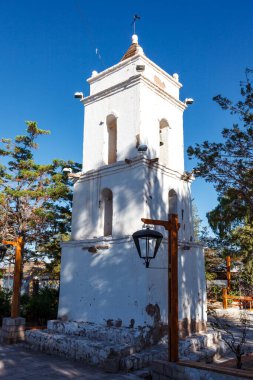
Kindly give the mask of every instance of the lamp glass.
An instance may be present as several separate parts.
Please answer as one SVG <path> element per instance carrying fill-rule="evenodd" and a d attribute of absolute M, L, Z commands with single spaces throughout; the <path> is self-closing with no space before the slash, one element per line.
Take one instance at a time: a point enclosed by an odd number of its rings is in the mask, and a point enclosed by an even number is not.
<path fill-rule="evenodd" d="M 139 257 L 143 259 L 147 268 L 149 267 L 150 261 L 150 260 L 155 258 L 162 240 L 163 236 L 160 232 L 152 230 L 148 228 L 145 229 L 137 231 L 133 234 L 133 239 L 139 255 Z"/>

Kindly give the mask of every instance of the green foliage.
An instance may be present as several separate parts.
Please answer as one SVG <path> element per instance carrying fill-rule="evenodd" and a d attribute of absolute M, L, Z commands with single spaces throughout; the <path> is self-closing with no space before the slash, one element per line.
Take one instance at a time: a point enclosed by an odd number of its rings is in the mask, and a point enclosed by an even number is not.
<path fill-rule="evenodd" d="M 194 170 L 196 176 L 204 178 L 208 182 L 213 184 L 218 193 L 218 204 L 216 208 L 207 214 L 209 223 L 216 237 L 212 242 L 213 246 L 218 250 L 222 249 L 224 256 L 228 255 L 233 256 L 243 255 L 250 258 L 253 246 L 253 136 L 253 90 L 251 78 L 252 70 L 246 69 L 246 80 L 240 83 L 241 92 L 241 99 L 234 103 L 227 98 L 220 95 L 213 98 L 223 110 L 227 110 L 235 117 L 236 121 L 231 128 L 225 128 L 222 132 L 222 142 L 211 142 L 205 141 L 201 144 L 196 144 L 195 147 L 189 147 L 188 152 L 189 158 L 197 158 L 197 164 Z"/>
<path fill-rule="evenodd" d="M 239 290 L 240 294 L 251 296 L 253 295 L 253 259 L 252 257 L 247 259 L 242 267 L 242 268 L 235 278 L 235 282 L 234 287 L 235 288 Z"/>
<path fill-rule="evenodd" d="M 217 272 L 218 268 L 222 266 L 223 263 L 224 265 L 224 259 L 216 250 L 208 248 L 205 248 L 205 264 L 206 276 L 207 280 L 213 280 L 217 278 Z"/>
<path fill-rule="evenodd" d="M 216 279 L 217 278 L 217 274 L 216 273 L 206 272 L 206 280 L 211 281 Z"/>
<path fill-rule="evenodd" d="M 208 300 L 212 300 L 221 302 L 222 300 L 222 289 L 221 287 L 216 285 L 211 285 L 207 290 L 207 296 Z"/>
<path fill-rule="evenodd" d="M 9 291 L 4 289 L 0 289 L 0 323 L 2 322 L 2 318 L 10 316 L 11 304 L 11 294 L 13 294 Z"/>
<path fill-rule="evenodd" d="M 45 325 L 48 319 L 57 319 L 58 302 L 59 294 L 58 290 L 49 288 L 44 288 L 39 290 L 38 294 L 34 295 L 30 297 L 26 296 L 22 296 L 21 301 L 21 305 L 22 315 L 29 321 L 35 321 L 41 325 Z"/>
<path fill-rule="evenodd" d="M 78 163 L 56 159 L 51 163 L 46 165 L 38 164 L 34 159 L 34 152 L 38 147 L 37 139 L 42 135 L 47 135 L 51 132 L 39 129 L 36 122 L 28 121 L 27 126 L 26 134 L 17 136 L 14 140 L 3 138 L 0 141 L 4 147 L 0 149 L 0 156 L 4 156 L 4 161 L 7 165 L 0 165 L 0 239 L 13 240 L 19 236 L 23 237 L 25 244 L 23 255 L 25 260 L 40 258 L 45 256 L 59 259 L 60 248 L 59 243 L 64 235 L 68 235 L 70 231 L 71 212 L 72 202 L 72 188 L 73 184 L 62 170 L 65 167 L 70 167 L 74 173 L 80 171 L 81 166 Z"/>

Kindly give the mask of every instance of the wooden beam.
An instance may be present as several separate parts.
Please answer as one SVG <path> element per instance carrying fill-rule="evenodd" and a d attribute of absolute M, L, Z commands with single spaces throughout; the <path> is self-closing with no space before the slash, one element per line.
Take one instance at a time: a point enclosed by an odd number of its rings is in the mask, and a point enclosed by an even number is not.
<path fill-rule="evenodd" d="M 157 220 L 151 219 L 141 218 L 141 221 L 146 224 L 157 225 L 163 226 L 165 229 L 169 229 L 168 228 L 169 221 L 167 220 L 168 221 Z"/>
<path fill-rule="evenodd" d="M 239 296 L 227 295 L 227 299 L 243 301 L 253 301 L 253 297 L 249 296 Z"/>

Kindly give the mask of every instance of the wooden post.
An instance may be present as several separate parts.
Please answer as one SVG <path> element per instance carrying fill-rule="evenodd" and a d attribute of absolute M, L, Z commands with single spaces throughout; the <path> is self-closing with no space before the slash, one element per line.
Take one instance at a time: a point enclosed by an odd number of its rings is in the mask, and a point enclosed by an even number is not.
<path fill-rule="evenodd" d="M 169 326 L 169 337 L 168 335 L 169 343 L 169 355 L 168 360 L 171 362 L 177 362 L 179 357 L 178 352 L 179 331 L 178 314 L 178 227 L 178 218 L 176 214 L 172 214 L 170 218 L 169 234 L 168 249 L 168 293 L 169 299 L 168 303 L 169 311 L 169 320 L 168 318 Z"/>
<path fill-rule="evenodd" d="M 11 307 L 11 317 L 14 318 L 18 317 L 20 313 L 20 291 L 21 287 L 22 261 L 23 237 L 18 237 L 16 242 L 7 241 L 3 241 L 3 244 L 16 246 L 15 247 L 15 261 L 14 270 L 13 289 L 13 293 Z"/>
<path fill-rule="evenodd" d="M 14 278 L 13 287 L 13 295 L 11 309 L 11 317 L 14 318 L 18 317 L 20 313 L 20 292 L 21 288 L 22 260 L 22 253 L 23 241 L 22 237 L 18 237 L 17 240 L 15 256 Z"/>
<path fill-rule="evenodd" d="M 178 352 L 179 331 L 178 314 L 178 232 L 180 225 L 178 222 L 178 216 L 175 214 L 170 214 L 168 221 L 156 220 L 141 218 L 142 222 L 146 224 L 159 225 L 164 227 L 168 232 L 168 360 L 171 362 L 177 362 L 179 357 Z"/>
<path fill-rule="evenodd" d="M 231 282 L 231 261 L 230 256 L 226 256 L 226 260 L 227 274 L 227 288 L 228 292 L 230 290 Z"/>
<path fill-rule="evenodd" d="M 227 288 L 223 288 L 222 290 L 223 296 L 223 308 L 226 309 L 227 309 Z"/>

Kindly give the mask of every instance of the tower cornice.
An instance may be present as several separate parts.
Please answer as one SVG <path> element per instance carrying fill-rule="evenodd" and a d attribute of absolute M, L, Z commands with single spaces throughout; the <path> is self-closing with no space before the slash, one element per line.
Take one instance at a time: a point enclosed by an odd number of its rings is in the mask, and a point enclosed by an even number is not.
<path fill-rule="evenodd" d="M 126 89 L 127 87 L 131 87 L 136 84 L 143 83 L 157 93 L 157 94 L 166 99 L 183 111 L 187 108 L 186 104 L 172 96 L 166 91 L 141 74 L 136 74 L 138 75 L 133 76 L 128 79 L 106 89 L 98 92 L 92 95 L 85 97 L 82 101 L 83 105 L 87 105 L 94 102 L 98 100 L 114 94 L 121 90 L 122 88 Z"/>
<path fill-rule="evenodd" d="M 140 157 L 136 157 L 128 160 L 115 162 L 114 164 L 101 166 L 97 169 L 90 170 L 86 172 L 81 174 L 78 180 L 78 182 L 94 180 L 94 179 L 103 177 L 104 176 L 110 176 L 121 172 L 124 170 L 128 170 L 134 167 L 141 167 L 145 168 L 146 167 L 151 168 L 164 174 L 168 176 L 179 180 L 183 180 L 182 177 L 183 173 L 170 169 L 162 164 L 156 159 L 150 159 L 146 157 Z"/>
<path fill-rule="evenodd" d="M 158 71 L 160 75 L 164 77 L 172 83 L 178 88 L 182 88 L 182 84 L 174 78 L 164 70 L 143 54 L 138 54 L 134 56 L 126 59 L 109 68 L 94 76 L 87 79 L 88 84 L 92 84 L 94 83 L 98 80 L 100 80 L 104 78 L 112 73 L 117 71 L 131 63 L 134 63 L 140 59 L 141 59 L 148 64 Z"/>

